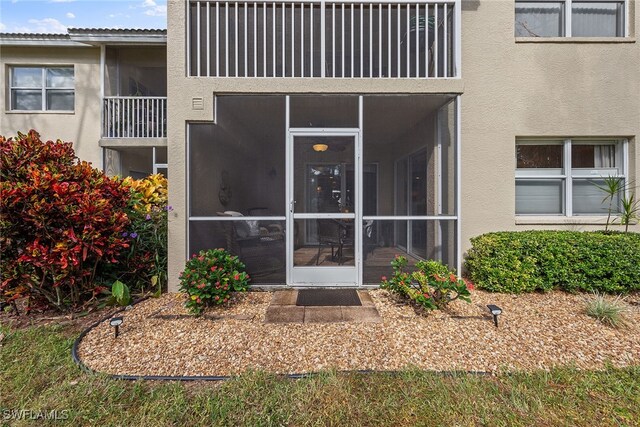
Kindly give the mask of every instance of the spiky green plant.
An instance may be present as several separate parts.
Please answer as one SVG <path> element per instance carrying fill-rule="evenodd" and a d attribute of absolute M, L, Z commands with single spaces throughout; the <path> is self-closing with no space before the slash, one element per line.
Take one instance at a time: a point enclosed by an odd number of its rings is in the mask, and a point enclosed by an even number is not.
<path fill-rule="evenodd" d="M 621 200 L 620 205 L 621 210 L 620 217 L 620 224 L 625 226 L 625 232 L 629 232 L 628 231 L 629 224 L 635 220 L 639 219 L 640 205 L 638 200 L 635 200 L 635 194 L 632 193 L 627 196 L 626 194 Z"/>
<path fill-rule="evenodd" d="M 604 204 L 608 199 L 608 214 L 605 229 L 605 231 L 608 231 L 609 226 L 611 223 L 611 219 L 612 213 L 614 206 L 614 200 L 617 195 L 625 191 L 624 179 L 611 176 L 607 176 L 609 177 L 604 178 L 604 185 L 599 185 L 595 184 L 598 188 L 606 194 L 602 201 Z"/>
<path fill-rule="evenodd" d="M 585 310 L 587 315 L 596 319 L 605 325 L 616 328 L 622 327 L 627 325 L 627 321 L 626 314 L 627 308 L 621 297 L 611 298 L 599 293 L 594 293 L 593 296 L 586 301 Z"/>

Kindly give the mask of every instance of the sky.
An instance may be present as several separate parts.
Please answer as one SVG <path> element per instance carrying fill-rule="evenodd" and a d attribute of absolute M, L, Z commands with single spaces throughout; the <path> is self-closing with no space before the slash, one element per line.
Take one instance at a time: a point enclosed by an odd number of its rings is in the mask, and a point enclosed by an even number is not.
<path fill-rule="evenodd" d="M 66 33 L 67 28 L 105 28 L 166 29 L 166 0 L 0 0 L 0 32 L 35 33 Z"/>

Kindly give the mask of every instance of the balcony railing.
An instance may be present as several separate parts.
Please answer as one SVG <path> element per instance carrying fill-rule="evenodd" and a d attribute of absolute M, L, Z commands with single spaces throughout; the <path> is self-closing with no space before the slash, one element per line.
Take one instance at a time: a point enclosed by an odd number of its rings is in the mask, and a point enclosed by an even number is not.
<path fill-rule="evenodd" d="M 127 96 L 125 97 L 105 97 L 103 103 L 103 122 L 102 134 L 103 138 L 166 138 L 166 122 L 167 112 L 166 97 L 143 97 Z"/>
<path fill-rule="evenodd" d="M 450 78 L 459 76 L 459 0 L 372 0 L 365 2 L 354 0 L 333 1 L 317 0 L 256 1 L 190 0 L 187 21 L 188 75 L 211 77 L 312 77 L 347 78 Z"/>

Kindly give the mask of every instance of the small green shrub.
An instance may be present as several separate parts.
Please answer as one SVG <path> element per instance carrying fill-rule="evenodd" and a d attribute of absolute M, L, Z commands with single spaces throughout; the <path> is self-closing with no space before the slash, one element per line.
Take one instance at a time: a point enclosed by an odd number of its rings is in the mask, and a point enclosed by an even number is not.
<path fill-rule="evenodd" d="M 427 276 L 431 276 L 435 274 L 443 277 L 448 275 L 452 273 L 447 266 L 438 261 L 432 260 L 423 260 L 416 263 L 416 268 Z"/>
<path fill-rule="evenodd" d="M 194 254 L 187 262 L 184 270 L 180 275 L 180 290 L 188 295 L 188 299 L 185 305 L 193 314 L 201 314 L 205 307 L 222 304 L 228 301 L 232 291 L 244 291 L 248 290 L 249 275 L 244 271 L 245 265 L 239 261 L 238 256 L 233 256 L 223 249 L 213 249 Z"/>
<path fill-rule="evenodd" d="M 428 310 L 443 309 L 452 301 L 458 299 L 471 303 L 469 289 L 462 279 L 458 279 L 454 272 L 444 265 L 437 261 L 429 260 L 416 263 L 416 270 L 411 273 L 404 271 L 408 263 L 406 258 L 402 256 L 396 256 L 391 263 L 394 273 L 392 279 L 382 278 L 381 287 L 410 300 Z"/>
<path fill-rule="evenodd" d="M 616 328 L 628 325 L 627 324 L 627 320 L 625 316 L 627 309 L 619 296 L 614 299 L 610 299 L 603 295 L 598 293 L 594 293 L 593 297 L 587 300 L 585 307 L 586 314 L 598 320 L 604 324 Z"/>
<path fill-rule="evenodd" d="M 517 293 L 560 289 L 571 292 L 582 291 L 596 291 L 608 293 L 624 293 L 640 289 L 640 233 L 553 231 L 524 231 L 522 232 L 498 232 L 485 234 L 471 239 L 472 247 L 468 252 L 465 264 L 469 277 L 479 288 L 496 292 Z"/>
<path fill-rule="evenodd" d="M 397 294 L 404 296 L 406 284 L 410 282 L 410 274 L 404 270 L 408 263 L 406 257 L 401 256 L 397 256 L 392 260 L 391 264 L 394 274 L 390 280 L 386 276 L 382 276 L 381 281 L 381 288 L 385 289 Z"/>
<path fill-rule="evenodd" d="M 113 303 L 122 306 L 126 306 L 131 303 L 131 299 L 129 287 L 125 284 L 118 280 L 117 280 L 112 284 L 111 291 L 112 295 Z"/>

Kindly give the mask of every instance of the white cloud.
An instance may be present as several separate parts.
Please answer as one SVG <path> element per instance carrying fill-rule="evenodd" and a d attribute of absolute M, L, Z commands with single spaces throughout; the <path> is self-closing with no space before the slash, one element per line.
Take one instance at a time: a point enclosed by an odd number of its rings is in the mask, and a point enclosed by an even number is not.
<path fill-rule="evenodd" d="M 107 15 L 107 18 L 113 19 L 118 18 L 131 18 L 131 15 L 122 13 L 114 13 Z"/>
<path fill-rule="evenodd" d="M 1 22 L 0 23 L 0 31 L 4 31 L 7 28 L 6 25 Z"/>
<path fill-rule="evenodd" d="M 166 16 L 167 10 L 166 6 L 156 6 L 156 7 L 146 10 L 144 13 L 149 16 Z"/>
<path fill-rule="evenodd" d="M 30 19 L 27 21 L 29 25 L 28 27 L 20 27 L 18 32 L 33 33 L 67 33 L 67 27 L 54 18 L 45 18 L 40 20 L 36 19 Z"/>
<path fill-rule="evenodd" d="M 146 9 L 143 14 L 150 16 L 166 16 L 167 10 L 167 5 L 158 5 L 155 0 L 144 0 L 140 7 Z"/>
<path fill-rule="evenodd" d="M 74 14 L 70 12 L 68 12 L 67 14 L 66 12 L 66 17 L 70 19 L 74 19 L 76 17 L 75 14 Z"/>

